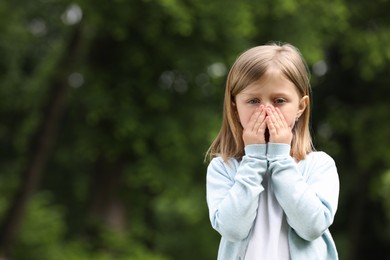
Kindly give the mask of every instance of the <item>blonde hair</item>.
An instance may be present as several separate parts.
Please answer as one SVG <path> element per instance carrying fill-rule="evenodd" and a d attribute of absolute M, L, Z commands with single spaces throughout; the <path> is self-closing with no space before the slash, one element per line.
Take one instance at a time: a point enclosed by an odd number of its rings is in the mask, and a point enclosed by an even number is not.
<path fill-rule="evenodd" d="M 240 55 L 233 65 L 228 75 L 226 85 L 223 110 L 223 116 L 222 125 L 220 131 L 208 150 L 206 156 L 210 159 L 217 156 L 221 156 L 226 161 L 230 158 L 234 158 L 241 160 L 244 153 L 244 143 L 242 137 L 243 129 L 237 117 L 234 102 L 235 96 L 252 83 L 260 79 L 265 73 L 270 66 L 279 69 L 282 74 L 295 85 L 301 98 L 306 95 L 310 97 L 311 93 L 309 78 L 309 72 L 306 63 L 299 50 L 291 44 L 280 44 L 272 43 L 270 44 L 254 47 L 246 51 Z M 298 160 L 303 160 L 307 154 L 314 150 L 310 133 L 309 125 L 310 115 L 310 100 L 304 111 L 295 124 L 293 130 L 293 137 L 291 145 L 291 156 Z"/>

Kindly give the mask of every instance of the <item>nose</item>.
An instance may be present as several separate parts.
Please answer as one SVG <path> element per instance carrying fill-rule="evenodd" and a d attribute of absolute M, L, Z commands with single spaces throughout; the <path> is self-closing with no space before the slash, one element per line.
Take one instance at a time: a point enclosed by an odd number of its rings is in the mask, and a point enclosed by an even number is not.
<path fill-rule="evenodd" d="M 268 107 L 273 105 L 273 102 L 271 101 L 264 101 L 261 103 L 264 107 Z"/>

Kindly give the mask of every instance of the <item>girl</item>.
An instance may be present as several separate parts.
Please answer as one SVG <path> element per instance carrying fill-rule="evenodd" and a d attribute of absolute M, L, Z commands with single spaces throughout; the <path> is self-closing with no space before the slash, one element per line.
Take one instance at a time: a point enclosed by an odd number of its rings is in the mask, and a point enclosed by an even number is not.
<path fill-rule="evenodd" d="M 219 260 L 247 260 L 262 259 L 266 260 L 285 259 L 300 260 L 311 259 L 338 259 L 336 248 L 328 228 L 332 223 L 337 209 L 339 189 L 338 173 L 333 159 L 324 152 L 314 152 L 309 129 L 310 97 L 309 75 L 306 64 L 298 49 L 289 44 L 280 45 L 271 44 L 252 48 L 242 54 L 233 65 L 228 75 L 224 101 L 224 110 L 222 126 L 219 133 L 209 149 L 208 154 L 211 160 L 207 170 L 207 200 L 212 227 L 222 235 L 218 255 Z"/>

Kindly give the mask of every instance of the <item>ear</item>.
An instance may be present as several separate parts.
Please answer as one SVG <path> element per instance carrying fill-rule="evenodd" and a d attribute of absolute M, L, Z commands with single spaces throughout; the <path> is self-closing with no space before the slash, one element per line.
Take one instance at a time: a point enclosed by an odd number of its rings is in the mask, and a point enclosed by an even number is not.
<path fill-rule="evenodd" d="M 231 95 L 230 98 L 232 105 L 232 106 L 236 106 L 235 100 L 235 96 Z"/>
<path fill-rule="evenodd" d="M 309 96 L 306 95 L 302 97 L 299 103 L 298 111 L 296 117 L 299 118 L 305 110 L 307 107 L 309 103 Z"/>
<path fill-rule="evenodd" d="M 231 104 L 234 109 L 236 110 L 237 108 L 236 109 L 236 104 L 234 98 L 231 99 Z"/>

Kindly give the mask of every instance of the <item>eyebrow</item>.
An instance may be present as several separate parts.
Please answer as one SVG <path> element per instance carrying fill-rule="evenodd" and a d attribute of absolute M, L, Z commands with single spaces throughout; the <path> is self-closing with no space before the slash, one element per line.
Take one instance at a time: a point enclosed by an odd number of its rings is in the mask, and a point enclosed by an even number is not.
<path fill-rule="evenodd" d="M 247 92 L 243 91 L 240 93 L 248 96 L 256 96 L 260 94 L 261 94 L 261 92 L 257 92 L 255 91 L 251 92 Z M 278 91 L 280 92 L 271 93 L 272 96 L 287 96 L 290 94 L 286 92 L 282 92 Z"/>

